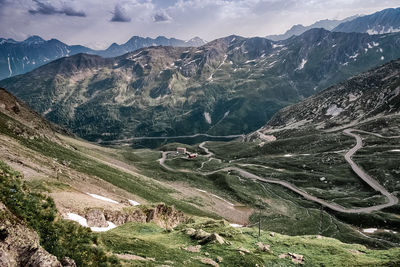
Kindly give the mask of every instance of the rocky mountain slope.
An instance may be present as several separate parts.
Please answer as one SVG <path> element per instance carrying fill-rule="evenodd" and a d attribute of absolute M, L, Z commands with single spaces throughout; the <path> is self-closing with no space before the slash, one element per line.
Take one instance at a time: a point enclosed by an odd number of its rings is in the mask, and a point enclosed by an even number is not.
<path fill-rule="evenodd" d="M 55 59 L 79 53 L 90 53 L 94 51 L 84 46 L 75 45 L 70 46 L 55 39 L 53 39 L 46 41 L 38 36 L 32 36 L 23 41 L 19 42 L 9 39 L 0 38 L 0 79 L 28 72 L 36 68 L 52 61 Z"/>
<path fill-rule="evenodd" d="M 273 42 L 264 38 L 246 38 L 231 36 L 213 41 L 199 48 L 155 47 L 147 48 L 115 58 L 105 58 L 82 54 L 57 60 L 26 74 L 3 80 L 0 85 L 25 101 L 50 120 L 66 127 L 82 137 L 91 140 L 112 140 L 128 138 L 135 136 L 170 136 L 203 133 L 219 135 L 247 133 L 257 129 L 272 117 L 280 108 L 299 101 L 314 94 L 320 90 L 381 64 L 400 57 L 400 34 L 374 35 L 330 32 L 322 29 L 313 29 L 299 36 L 280 42 Z"/>
<path fill-rule="evenodd" d="M 302 264 L 309 266 L 323 265 L 344 266 L 364 265 L 397 266 L 400 253 L 399 248 L 395 248 L 397 240 L 398 219 L 385 213 L 362 215 L 370 217 L 359 225 L 353 226 L 336 219 L 334 215 L 278 186 L 264 184 L 238 177 L 236 173 L 216 173 L 207 176 L 165 171 L 156 160 L 160 155 L 159 151 L 106 148 L 59 134 L 55 143 L 47 136 L 40 134 L 41 128 L 32 123 L 37 122 L 45 128 L 48 124 L 38 115 L 5 91 L 1 91 L 0 104 L 0 261 L 1 265 L 66 266 L 157 266 L 161 265 L 178 266 L 238 266 L 249 264 L 295 266 Z M 206 143 L 217 157 L 226 157 L 230 160 L 237 155 L 261 162 L 260 155 L 273 157 L 266 162 L 289 169 L 286 157 L 279 158 L 278 154 L 287 149 L 281 139 L 278 152 L 267 144 L 263 149 L 268 148 L 267 153 L 248 143 Z M 219 168 L 210 162 L 209 155 L 200 155 L 192 161 L 179 157 L 168 158 L 168 165 L 199 169 L 202 160 L 202 168 Z M 317 160 L 313 159 L 291 163 L 296 168 L 296 163 L 313 167 L 313 173 L 308 182 L 314 184 L 315 175 L 320 175 L 320 168 L 329 169 L 324 166 L 311 165 Z M 358 228 L 377 224 L 385 228 L 368 237 L 357 232 Z M 252 226 L 262 213 L 262 229 L 258 237 L 258 229 Z M 282 178 L 295 176 L 298 180 L 299 171 L 284 171 Z M 361 196 L 369 205 L 374 192 L 365 198 L 365 191 Z M 356 223 L 360 219 L 356 217 L 341 219 Z M 353 181 L 346 181 L 346 188 L 353 189 Z M 247 223 L 252 220 L 248 228 L 237 224 L 243 221 Z M 326 174 L 329 180 L 328 186 L 335 182 L 330 174 Z M 200 147 L 190 146 L 189 151 L 201 151 Z M 261 209 L 259 215 L 253 214 L 254 209 Z M 292 237 L 274 232 L 291 233 Z M 342 243 L 332 236 L 352 244 Z M 248 214 L 240 218 L 245 209 Z M 179 209 L 160 203 L 162 201 Z M 382 250 L 372 250 L 376 246 Z M 336 200 L 341 196 L 333 195 Z M 308 191 L 312 185 L 306 185 Z M 222 217 L 230 220 L 217 219 Z"/>
<path fill-rule="evenodd" d="M 283 34 L 277 35 L 270 35 L 266 36 L 266 38 L 274 41 L 278 41 L 285 40 L 293 36 L 298 36 L 311 29 L 318 28 L 322 28 L 330 31 L 332 30 L 340 24 L 354 19 L 359 16 L 351 16 L 353 17 L 349 17 L 342 20 L 331 20 L 327 19 L 318 21 L 308 26 L 305 26 L 301 24 L 298 24 L 293 26 Z"/>
<path fill-rule="evenodd" d="M 335 27 L 332 31 L 343 32 L 357 32 L 373 34 L 380 34 L 396 32 L 400 32 L 400 8 L 389 8 L 391 9 L 386 9 L 367 16 L 362 16 L 350 21 L 344 22 Z"/>
<path fill-rule="evenodd" d="M 65 57 L 81 53 L 86 53 L 100 55 L 104 57 L 110 57 L 119 56 L 136 50 L 144 47 L 155 46 L 172 46 L 187 47 L 204 45 L 205 41 L 197 37 L 187 41 L 160 36 L 154 39 L 135 36 L 123 44 L 119 45 L 115 43 L 105 50 L 95 50 L 79 45 L 68 45 L 55 39 L 45 40 L 38 36 L 32 36 L 25 40 L 20 42 L 10 39 L 0 38 L 0 79 L 25 73 L 61 57 Z"/>
<path fill-rule="evenodd" d="M 325 90 L 297 104 L 285 108 L 276 114 L 268 123 L 265 127 L 265 129 L 295 128 L 300 127 L 314 127 L 323 129 L 327 129 L 339 126 L 352 125 L 374 118 L 384 117 L 390 115 L 399 115 L 400 111 L 400 60 L 396 60 L 382 66 L 356 76 L 346 81 Z"/>

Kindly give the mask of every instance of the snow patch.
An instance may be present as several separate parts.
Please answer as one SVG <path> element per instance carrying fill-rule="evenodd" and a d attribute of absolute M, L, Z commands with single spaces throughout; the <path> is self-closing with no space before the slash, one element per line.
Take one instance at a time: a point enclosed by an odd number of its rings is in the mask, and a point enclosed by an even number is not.
<path fill-rule="evenodd" d="M 274 44 L 273 43 L 272 48 L 276 49 L 274 48 L 280 48 L 285 46 L 283 45 Z"/>
<path fill-rule="evenodd" d="M 212 123 L 211 117 L 209 113 L 208 112 L 204 112 L 204 116 L 207 123 L 210 124 Z"/>
<path fill-rule="evenodd" d="M 357 53 L 353 54 L 355 55 L 348 57 L 352 59 L 353 59 L 357 58 L 359 54 Z"/>
<path fill-rule="evenodd" d="M 73 213 L 67 213 L 67 215 L 68 219 L 79 223 L 81 226 L 85 227 L 89 227 L 87 223 L 87 219 L 77 214 Z M 117 227 L 114 223 L 107 221 L 108 225 L 107 227 L 90 227 L 91 230 L 95 232 L 104 232 L 112 229 Z"/>
<path fill-rule="evenodd" d="M 9 76 L 10 77 L 11 77 L 13 72 L 12 71 L 10 63 L 10 59 L 11 58 L 7 57 L 8 61 Z"/>
<path fill-rule="evenodd" d="M 307 62 L 307 59 L 302 59 L 302 61 L 298 67 L 298 68 L 295 69 L 297 70 L 302 70 Z"/>
<path fill-rule="evenodd" d="M 229 224 L 229 225 L 234 228 L 239 228 L 243 227 L 243 225 L 232 223 Z"/>
<path fill-rule="evenodd" d="M 334 117 L 339 115 L 344 109 L 342 108 L 337 107 L 337 106 L 338 105 L 334 104 L 332 105 L 328 108 L 328 109 L 326 113 L 326 115 L 329 115 Z"/>
<path fill-rule="evenodd" d="M 77 214 L 71 213 L 67 213 L 68 219 L 79 223 L 81 225 L 85 227 L 89 227 L 88 226 L 86 218 L 83 217 Z"/>
<path fill-rule="evenodd" d="M 392 149 L 394 150 L 390 150 L 390 152 L 400 152 L 400 149 Z"/>
<path fill-rule="evenodd" d="M 116 201 L 102 196 L 96 194 L 86 193 L 87 194 L 92 197 L 97 199 L 109 202 L 116 204 L 118 204 L 120 203 Z"/>
<path fill-rule="evenodd" d="M 117 227 L 114 223 L 107 221 L 108 225 L 107 227 L 91 227 L 91 230 L 94 232 L 103 232 L 113 229 Z"/>
<path fill-rule="evenodd" d="M 291 154 L 285 154 L 284 157 L 293 157 L 293 155 Z"/>
<path fill-rule="evenodd" d="M 367 32 L 369 35 L 373 35 L 389 33 L 393 33 L 400 32 L 400 28 L 393 28 L 393 26 L 391 26 L 388 28 L 384 27 L 380 30 L 375 29 L 371 29 L 371 28 L 367 30 Z"/>
<path fill-rule="evenodd" d="M 379 229 L 375 228 L 366 228 L 368 229 L 363 229 L 363 232 L 368 233 L 373 233 Z"/>
<path fill-rule="evenodd" d="M 384 55 L 383 57 L 382 55 L 380 59 L 383 61 L 385 59 Z"/>
<path fill-rule="evenodd" d="M 128 201 L 132 206 L 136 206 L 140 205 L 140 203 L 133 200 L 128 200 Z"/>
<path fill-rule="evenodd" d="M 207 193 L 207 191 L 199 189 L 195 189 L 198 191 L 203 193 Z"/>

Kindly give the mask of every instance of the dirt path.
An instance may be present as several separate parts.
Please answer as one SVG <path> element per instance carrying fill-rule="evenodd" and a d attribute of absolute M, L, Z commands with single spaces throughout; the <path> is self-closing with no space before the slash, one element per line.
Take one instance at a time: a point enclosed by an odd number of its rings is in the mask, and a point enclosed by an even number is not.
<path fill-rule="evenodd" d="M 160 165 L 170 171 L 177 172 L 190 172 L 206 176 L 212 174 L 223 171 L 224 172 L 235 171 L 239 173 L 242 177 L 267 183 L 276 184 L 283 186 L 304 197 L 306 199 L 318 203 L 335 211 L 346 213 L 367 213 L 380 210 L 384 208 L 398 204 L 398 198 L 390 193 L 380 184 L 361 169 L 351 158 L 358 150 L 362 148 L 362 140 L 360 136 L 351 132 L 360 130 L 348 129 L 343 131 L 345 134 L 355 138 L 357 142 L 355 146 L 346 153 L 345 158 L 357 175 L 374 189 L 378 191 L 382 194 L 387 197 L 388 201 L 387 203 L 363 208 L 346 208 L 340 205 L 323 200 L 307 193 L 290 183 L 278 180 L 264 178 L 244 170 L 237 167 L 228 167 L 210 172 L 199 172 L 187 170 L 176 170 L 166 165 L 165 162 L 167 155 L 174 152 L 170 151 L 162 152 L 162 158 L 159 159 Z M 211 158 L 214 154 L 205 147 L 205 141 L 198 146 L 203 149 L 207 155 L 205 156 Z M 393 137 L 384 137 L 378 134 L 359 131 L 384 138 L 398 138 L 397 136 Z"/>

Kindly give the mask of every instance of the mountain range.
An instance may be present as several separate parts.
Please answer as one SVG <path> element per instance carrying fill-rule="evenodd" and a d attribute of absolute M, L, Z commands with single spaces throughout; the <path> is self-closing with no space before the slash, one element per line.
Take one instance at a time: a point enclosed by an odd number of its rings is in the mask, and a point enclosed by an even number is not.
<path fill-rule="evenodd" d="M 266 36 L 267 39 L 276 41 L 288 39 L 293 36 L 297 36 L 312 28 L 323 28 L 330 31 L 341 32 L 346 32 L 348 33 L 353 32 L 373 34 L 380 34 L 396 32 L 400 31 L 400 8 L 390 8 L 368 15 L 357 15 L 346 18 L 342 20 L 329 20 L 327 19 L 318 21 L 309 26 L 305 26 L 298 24 L 293 26 L 283 34 Z"/>
<path fill-rule="evenodd" d="M 299 36 L 278 42 L 273 42 L 264 38 L 247 38 L 232 36 L 215 40 L 197 48 L 163 47 L 146 48 L 114 58 L 104 58 L 93 55 L 81 54 L 56 60 L 29 73 L 2 80 L 0 84 L 50 120 L 68 128 L 80 136 L 89 140 L 115 140 L 140 136 L 171 136 L 201 133 L 224 135 L 248 133 L 259 128 L 281 108 L 310 96 L 323 89 L 376 66 L 400 57 L 400 34 L 370 35 L 363 33 L 346 33 L 332 32 L 321 29 L 312 29 Z"/>
<path fill-rule="evenodd" d="M 53 39 L 46 41 L 38 36 L 32 36 L 24 41 L 19 42 L 11 39 L 0 38 L 0 80 L 12 76 L 28 72 L 40 66 L 58 58 L 83 53 L 99 55 L 103 57 L 114 57 L 146 47 L 153 46 L 198 47 L 207 43 L 198 37 L 185 41 L 174 38 L 168 38 L 161 36 L 154 38 L 146 38 L 134 36 L 125 43 L 121 45 L 114 43 L 104 50 L 94 50 L 84 46 L 78 45 L 68 45 L 57 40 Z M 330 31 L 347 32 L 357 32 L 373 34 L 396 32 L 400 29 L 399 13 L 400 8 L 395 9 L 388 9 L 365 16 L 354 16 L 341 20 L 321 20 L 309 26 L 295 25 L 285 33 L 281 35 L 270 35 L 265 38 L 275 41 L 285 40 L 293 36 L 298 36 L 310 29 L 317 28 L 323 28 Z"/>
<path fill-rule="evenodd" d="M 359 32 L 373 34 L 380 34 L 396 32 L 400 32 L 400 8 L 390 8 L 375 13 L 370 15 L 362 16 L 356 18 L 352 20 L 342 23 L 333 29 L 333 31 L 342 32 Z"/>
<path fill-rule="evenodd" d="M 308 26 L 305 26 L 301 24 L 298 24 L 293 26 L 283 34 L 274 35 L 270 35 L 266 36 L 266 38 L 274 41 L 279 41 L 287 39 L 293 36 L 297 36 L 311 29 L 316 28 L 323 28 L 323 29 L 331 31 L 332 30 L 342 23 L 348 21 L 350 21 L 358 17 L 357 14 L 356 16 L 352 16 L 344 19 L 342 20 L 331 20 L 327 19 L 318 21 Z"/>
<path fill-rule="evenodd" d="M 68 45 L 56 39 L 45 40 L 38 36 L 32 36 L 21 42 L 10 39 L 0 38 L 0 79 L 28 72 L 36 68 L 56 59 L 81 53 L 100 55 L 104 57 L 112 57 L 121 55 L 144 47 L 161 45 L 166 46 L 192 46 L 196 47 L 205 44 L 205 41 L 197 37 L 187 41 L 183 41 L 178 39 L 161 36 L 154 39 L 135 36 L 130 39 L 125 43 L 120 45 L 114 43 L 105 50 L 94 50 L 84 46 L 78 45 Z"/>

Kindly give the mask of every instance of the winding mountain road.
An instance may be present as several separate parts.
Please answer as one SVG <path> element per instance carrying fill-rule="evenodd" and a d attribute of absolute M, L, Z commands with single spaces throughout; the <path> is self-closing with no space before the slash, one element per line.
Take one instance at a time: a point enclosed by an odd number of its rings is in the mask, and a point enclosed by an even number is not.
<path fill-rule="evenodd" d="M 267 183 L 276 184 L 283 186 L 300 195 L 306 199 L 320 204 L 335 211 L 346 213 L 368 213 L 395 205 L 399 202 L 398 198 L 390 193 L 381 185 L 358 166 L 351 158 L 357 151 L 363 147 L 361 137 L 353 132 L 361 132 L 383 138 L 400 138 L 400 136 L 387 137 L 381 136 L 383 135 L 368 132 L 354 129 L 345 129 L 343 133 L 356 139 L 356 145 L 347 152 L 344 159 L 349 163 L 355 173 L 365 182 L 375 190 L 379 192 L 388 199 L 387 203 L 369 207 L 357 208 L 346 208 L 340 205 L 320 199 L 305 192 L 294 185 L 284 181 L 264 178 L 237 167 L 227 167 L 210 172 L 199 172 L 188 170 L 176 170 L 166 165 L 165 162 L 166 158 L 169 153 L 176 153 L 171 151 L 162 152 L 162 156 L 159 160 L 161 166 L 170 171 L 177 172 L 189 172 L 207 176 L 215 173 L 222 172 L 235 171 L 239 173 L 242 177 Z M 198 146 L 205 151 L 207 157 L 211 158 L 214 154 L 205 147 L 205 141 Z"/>

